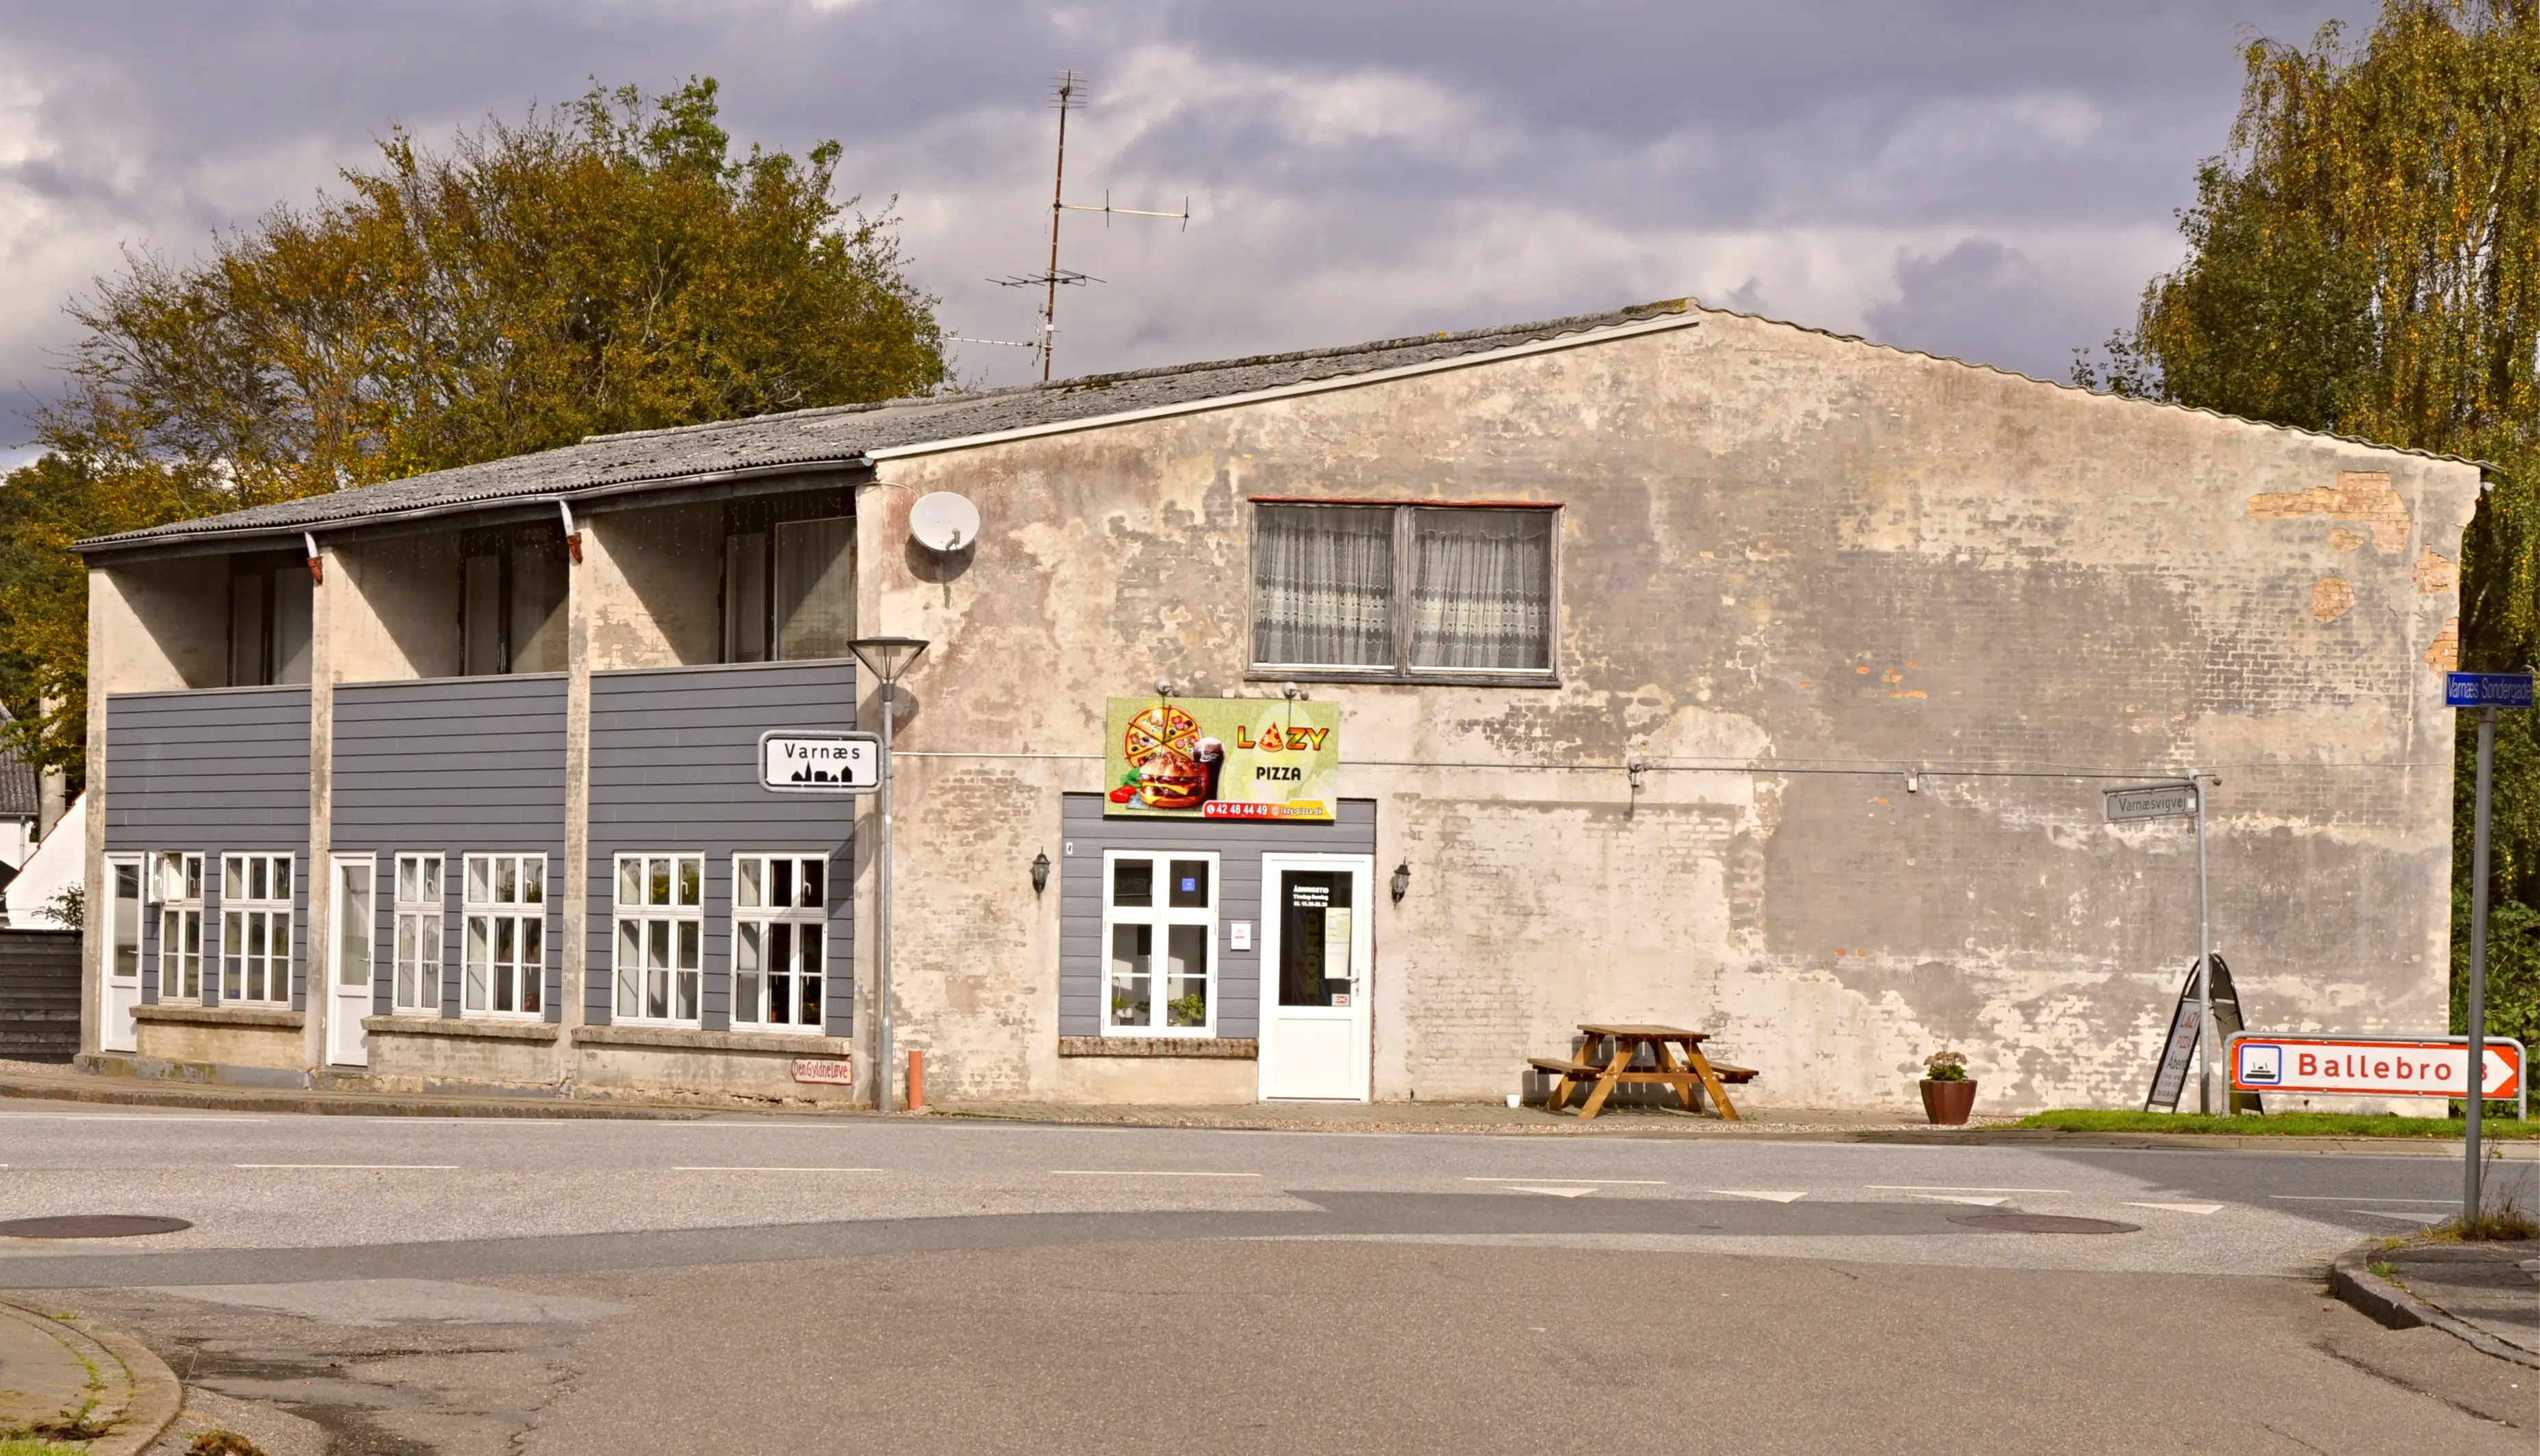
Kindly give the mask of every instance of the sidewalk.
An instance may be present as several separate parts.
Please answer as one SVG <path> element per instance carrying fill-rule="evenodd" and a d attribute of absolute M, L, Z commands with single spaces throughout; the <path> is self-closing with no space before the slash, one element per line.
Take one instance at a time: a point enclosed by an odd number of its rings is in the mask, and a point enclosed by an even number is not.
<path fill-rule="evenodd" d="M 1978 1116 L 1963 1128 L 1934 1127 L 1903 1107 L 1891 1112 L 1823 1109 L 1746 1108 L 1735 1124 L 1658 1107 L 1609 1108 L 1592 1123 L 1529 1106 L 1513 1109 L 1488 1103 L 1252 1103 L 1213 1106 L 1074 1105 L 1006 1101 L 945 1102 L 932 1109 L 939 1116 L 1046 1124 L 1376 1134 L 1429 1133 L 1966 1144 L 1992 1144 L 2139 1149 L 2217 1149 L 2303 1154 L 2462 1157 L 2462 1143 L 2442 1140 L 2083 1132 L 2013 1127 L 2014 1118 Z M 2490 1144 L 2505 1160 L 2540 1160 L 2540 1143 Z"/>
<path fill-rule="evenodd" d="M 2432 1324 L 2498 1357 L 2540 1369 L 2540 1242 L 2426 1243 L 2381 1247 L 2366 1245 L 2338 1259 L 2331 1283 L 2340 1296 L 2383 1324 L 2397 1329 Z"/>
<path fill-rule="evenodd" d="M 940 1116 L 1045 1124 L 1346 1133 L 1446 1133 L 1535 1136 L 1704 1137 L 1845 1140 L 1875 1134 L 1933 1134 L 1953 1139 L 1965 1136 L 1958 1130 L 1934 1129 L 1899 1112 L 1813 1109 L 1741 1109 L 1742 1120 L 1734 1123 L 1658 1107 L 1609 1107 L 1592 1122 L 1531 1106 L 1511 1109 L 1502 1104 L 1457 1102 L 1361 1103 L 1264 1102 L 1209 1106 L 1079 1105 L 1009 1101 L 944 1102 L 932 1109 Z"/>
<path fill-rule="evenodd" d="M 389 1092 L 348 1087 L 271 1088 L 84 1072 L 58 1065 L 0 1060 L 0 1097 L 204 1110 L 364 1116 L 399 1116 L 687 1120 L 717 1111 L 753 1110 L 796 1114 L 812 1109 L 719 1099 L 656 1103 L 565 1097 L 547 1093 L 484 1094 Z"/>
<path fill-rule="evenodd" d="M 1040 1124 L 1333 1133 L 1671 1138 L 1959 1144 L 1979 1144 L 2127 1149 L 2221 1149 L 2291 1154 L 2460 1158 L 2459 1141 L 2076 1131 L 2013 1127 L 2013 1118 L 1977 1116 L 1966 1128 L 1930 1127 L 1916 1109 L 1861 1110 L 1750 1107 L 1736 1124 L 1660 1107 L 1611 1106 L 1595 1121 L 1497 1103 L 1245 1103 L 1211 1106 L 1086 1105 L 1015 1101 L 937 1101 L 926 1116 Z M 775 1116 L 789 1118 L 874 1118 L 870 1110 L 697 1095 L 647 1101 L 565 1096 L 548 1093 L 407 1093 L 335 1086 L 307 1089 L 253 1087 L 83 1072 L 60 1066 L 0 1060 L 0 1098 L 259 1113 L 360 1116 L 692 1120 L 718 1116 Z M 2540 1162 L 2540 1140 L 2490 1144 L 2497 1157 Z"/>
<path fill-rule="evenodd" d="M 92 1456 L 129 1456 L 150 1446 L 176 1416 L 182 1392 L 168 1366 L 128 1335 L 49 1306 L 0 1300 L 0 1436 L 24 1434 L 63 1441 L 85 1441 Z"/>

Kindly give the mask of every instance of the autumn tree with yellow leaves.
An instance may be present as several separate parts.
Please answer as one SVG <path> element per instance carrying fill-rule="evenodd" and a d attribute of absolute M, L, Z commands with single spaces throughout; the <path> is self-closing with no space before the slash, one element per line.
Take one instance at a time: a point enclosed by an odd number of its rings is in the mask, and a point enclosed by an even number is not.
<path fill-rule="evenodd" d="M 343 194 L 305 208 L 278 207 L 187 263 L 138 250 L 68 309 L 81 327 L 62 397 L 37 417 L 42 458 L 10 474 L 0 492 L 0 696 L 19 717 L 20 747 L 38 763 L 80 773 L 84 752 L 86 599 L 83 568 L 66 546 L 79 539 L 570 444 L 585 436 L 923 393 L 946 379 L 933 302 L 908 282 L 889 216 L 865 216 L 830 195 L 839 145 L 824 141 L 802 158 L 752 147 L 739 156 L 719 119 L 716 82 L 706 78 L 654 98 L 627 87 L 459 135 L 439 152 L 393 131 L 371 167 L 342 172 Z"/>
<path fill-rule="evenodd" d="M 2487 461 L 2490 485 L 2463 545 L 2461 666 L 2523 671 L 2540 664 L 2540 0 L 2387 0 L 2377 24 L 2359 44 L 2332 24 L 2306 48 L 2261 39 L 2246 47 L 2247 83 L 2227 153 L 2201 167 L 2196 204 L 2181 215 L 2188 257 L 2147 288 L 2135 325 L 2076 365 L 2077 383 Z M 2540 722 L 2508 712 L 2499 731 L 2489 1031 L 2540 1042 Z M 2466 714 L 2456 754 L 2454 1019 L 2458 1028 L 2467 937 L 2475 730 Z"/>

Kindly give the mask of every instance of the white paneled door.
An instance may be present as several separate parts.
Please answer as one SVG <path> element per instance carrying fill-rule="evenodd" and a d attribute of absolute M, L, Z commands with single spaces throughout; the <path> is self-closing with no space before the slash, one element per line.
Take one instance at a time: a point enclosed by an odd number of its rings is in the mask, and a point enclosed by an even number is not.
<path fill-rule="evenodd" d="M 1365 856 L 1267 854 L 1262 859 L 1259 1059 L 1260 1094 L 1264 1099 L 1366 1101 L 1370 1098 L 1374 860 Z"/>
<path fill-rule="evenodd" d="M 376 859 L 372 857 L 335 857 L 332 897 L 326 1040 L 330 1065 L 367 1067 L 367 1034 L 362 1021 L 373 1009 Z"/>
<path fill-rule="evenodd" d="M 109 1052 L 133 1052 L 136 1048 L 135 1006 L 140 1003 L 144 881 L 143 863 L 138 857 L 108 857 L 106 867 L 109 891 L 106 923 L 108 932 L 101 994 L 100 1048 Z"/>

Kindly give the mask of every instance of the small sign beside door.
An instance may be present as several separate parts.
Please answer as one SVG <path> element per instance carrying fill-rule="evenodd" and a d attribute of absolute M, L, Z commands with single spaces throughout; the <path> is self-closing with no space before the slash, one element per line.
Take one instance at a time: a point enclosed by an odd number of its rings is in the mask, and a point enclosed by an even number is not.
<path fill-rule="evenodd" d="M 759 737 L 759 755 L 762 787 L 771 792 L 855 795 L 874 792 L 880 787 L 881 753 L 879 736 L 871 733 L 770 730 Z"/>

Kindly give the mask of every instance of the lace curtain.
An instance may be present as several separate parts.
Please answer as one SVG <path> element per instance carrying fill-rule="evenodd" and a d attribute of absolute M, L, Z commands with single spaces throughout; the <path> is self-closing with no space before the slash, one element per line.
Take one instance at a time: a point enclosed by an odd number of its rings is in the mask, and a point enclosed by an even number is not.
<path fill-rule="evenodd" d="M 1425 510 L 1413 512 L 1412 666 L 1474 670 L 1542 670 L 1550 667 L 1552 512 L 1529 510 Z"/>
<path fill-rule="evenodd" d="M 1391 667 L 1395 660 L 1393 614 L 1393 512 L 1389 509 L 1264 506 L 1256 516 L 1255 566 L 1254 660 L 1261 663 Z"/>
<path fill-rule="evenodd" d="M 854 584 L 854 517 L 834 517 L 779 523 L 775 530 L 775 618 L 778 658 L 788 660 L 848 657 L 856 633 Z"/>

